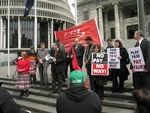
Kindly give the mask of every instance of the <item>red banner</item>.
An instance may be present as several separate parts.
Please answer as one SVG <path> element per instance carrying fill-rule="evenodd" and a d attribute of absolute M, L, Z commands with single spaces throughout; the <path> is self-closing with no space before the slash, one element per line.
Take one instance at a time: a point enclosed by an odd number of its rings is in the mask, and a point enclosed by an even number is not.
<path fill-rule="evenodd" d="M 80 70 L 81 72 L 81 69 L 78 64 L 78 63 L 75 52 L 73 46 L 72 48 L 72 52 L 73 56 L 72 61 L 72 65 L 74 70 Z"/>
<path fill-rule="evenodd" d="M 85 41 L 85 39 L 88 35 L 89 36 L 92 38 L 94 44 L 101 44 L 99 45 L 103 46 L 101 38 L 99 32 L 96 21 L 97 20 L 93 19 L 91 20 L 90 20 L 80 25 L 72 27 L 72 28 L 67 29 L 63 31 L 55 31 L 55 35 L 56 39 L 59 39 L 60 40 L 62 44 L 64 44 L 66 51 L 67 52 L 69 51 L 71 47 L 74 43 L 74 39 L 77 38 L 81 39 L 80 40 L 80 43 L 84 45 L 84 46 L 88 46 L 87 45 Z"/>

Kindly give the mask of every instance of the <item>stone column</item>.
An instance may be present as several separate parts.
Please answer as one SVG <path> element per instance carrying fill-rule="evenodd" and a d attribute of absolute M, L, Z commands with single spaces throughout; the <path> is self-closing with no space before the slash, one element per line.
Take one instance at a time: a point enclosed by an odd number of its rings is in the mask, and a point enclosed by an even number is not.
<path fill-rule="evenodd" d="M 102 6 L 98 6 L 97 9 L 98 7 L 98 17 L 99 21 L 98 26 L 99 24 L 99 29 L 102 41 L 103 39 L 104 41 L 104 31 L 103 18 L 103 10 L 102 12 L 103 8 Z"/>
<path fill-rule="evenodd" d="M 3 20 L 1 16 L 0 18 L 0 47 L 2 50 L 3 46 Z"/>
<path fill-rule="evenodd" d="M 116 39 L 120 39 L 118 40 L 122 39 L 120 37 L 120 28 L 119 15 L 118 2 L 117 0 L 114 2 L 114 7 L 115 21 L 115 29 Z"/>
<path fill-rule="evenodd" d="M 51 42 L 51 47 L 52 47 L 54 40 L 54 20 L 52 18 L 51 23 L 51 41 L 50 44 Z"/>
<path fill-rule="evenodd" d="M 66 22 L 64 22 L 63 25 L 63 30 L 66 30 Z"/>
<path fill-rule="evenodd" d="M 50 27 L 51 27 L 50 23 L 48 21 L 48 49 L 52 48 L 51 47 L 51 43 L 49 42 L 51 42 L 50 37 L 51 31 Z"/>
<path fill-rule="evenodd" d="M 104 34 L 105 32 L 104 40 L 108 39 L 106 38 L 110 38 L 109 35 L 108 31 L 109 33 L 108 23 L 108 10 L 105 10 L 104 13 L 104 27 L 105 25 L 104 30 L 105 28 Z"/>
<path fill-rule="evenodd" d="M 20 17 L 18 17 L 18 48 L 21 48 L 21 26 Z"/>
<path fill-rule="evenodd" d="M 120 35 L 121 39 L 125 39 L 124 32 L 124 24 L 123 11 L 123 7 L 121 7 L 119 8 L 120 12 L 119 10 L 120 18 Z"/>

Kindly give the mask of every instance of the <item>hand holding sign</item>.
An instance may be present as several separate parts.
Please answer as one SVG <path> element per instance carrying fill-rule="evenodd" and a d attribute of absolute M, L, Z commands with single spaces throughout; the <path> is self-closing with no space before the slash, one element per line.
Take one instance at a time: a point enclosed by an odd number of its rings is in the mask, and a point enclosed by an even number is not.
<path fill-rule="evenodd" d="M 128 50 L 129 56 L 133 67 L 132 71 L 135 72 L 147 72 L 149 71 L 144 68 L 145 64 L 142 52 L 140 47 L 138 46 L 139 47 L 129 48 Z"/>

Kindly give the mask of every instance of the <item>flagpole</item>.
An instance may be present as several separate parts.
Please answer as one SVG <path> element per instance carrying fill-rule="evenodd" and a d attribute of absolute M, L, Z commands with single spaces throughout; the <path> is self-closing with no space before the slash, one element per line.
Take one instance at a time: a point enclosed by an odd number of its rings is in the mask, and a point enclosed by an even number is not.
<path fill-rule="evenodd" d="M 77 27 L 77 0 L 74 0 L 75 4 L 75 24 Z"/>
<path fill-rule="evenodd" d="M 34 47 L 36 51 L 37 49 L 37 0 L 35 0 L 35 7 L 34 20 Z"/>
<path fill-rule="evenodd" d="M 7 77 L 10 77 L 10 47 L 9 49 L 10 45 L 9 38 L 10 33 L 9 35 L 10 23 L 10 0 L 8 0 L 8 16 L 7 20 L 8 18 L 7 22 L 8 20 L 7 25 L 8 23 L 7 31 L 8 35 L 7 33 L 7 49 L 8 51 L 7 50 L 8 54 L 8 73 Z"/>

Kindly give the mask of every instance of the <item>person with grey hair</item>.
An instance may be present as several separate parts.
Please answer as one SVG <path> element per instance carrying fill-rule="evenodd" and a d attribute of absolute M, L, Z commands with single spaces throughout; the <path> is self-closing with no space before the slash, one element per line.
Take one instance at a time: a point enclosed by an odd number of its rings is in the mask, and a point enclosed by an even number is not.
<path fill-rule="evenodd" d="M 70 72 L 69 80 L 69 84 L 68 82 L 69 87 L 66 91 L 60 94 L 57 99 L 56 105 L 56 109 L 57 113 L 101 113 L 102 109 L 102 108 L 101 104 L 99 100 L 99 96 L 94 92 L 88 91 L 88 84 L 89 82 L 87 78 L 84 74 L 83 72 L 77 70 Z"/>
<path fill-rule="evenodd" d="M 130 70 L 131 69 L 133 73 L 133 84 L 135 89 L 146 88 L 150 88 L 150 42 L 146 39 L 144 38 L 143 31 L 139 30 L 138 30 L 136 31 L 135 31 L 134 35 L 134 39 L 137 40 L 137 44 L 136 42 L 135 47 L 136 47 L 140 46 L 143 56 L 145 63 L 143 72 L 136 72 L 135 73 L 134 68 L 131 64 Z"/>

